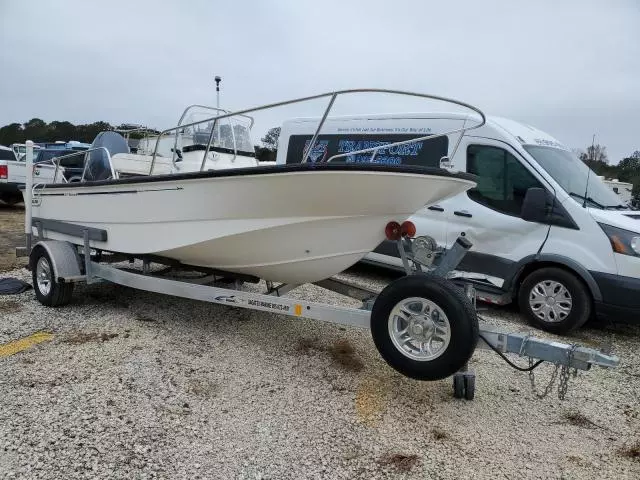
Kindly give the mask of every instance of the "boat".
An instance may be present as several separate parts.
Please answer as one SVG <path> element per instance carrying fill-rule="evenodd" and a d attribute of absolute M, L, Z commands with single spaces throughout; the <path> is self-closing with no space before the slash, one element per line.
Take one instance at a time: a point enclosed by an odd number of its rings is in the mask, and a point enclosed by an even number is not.
<path fill-rule="evenodd" d="M 360 89 L 333 92 L 230 113 L 216 112 L 213 117 L 184 124 L 184 113 L 177 126 L 162 132 L 151 142 L 140 142 L 136 153 L 130 153 L 126 140 L 116 132 L 101 132 L 86 152 L 85 174 L 80 182 L 68 183 L 62 180 L 32 189 L 33 232 L 50 239 L 70 242 L 81 248 L 86 240 L 89 247 L 101 252 L 114 252 L 137 258 L 151 257 L 165 259 L 188 266 L 204 268 L 289 284 L 304 284 L 326 279 L 354 265 L 383 241 L 389 225 L 399 225 L 424 206 L 436 203 L 475 186 L 474 176 L 442 168 L 376 163 L 349 163 L 341 157 L 313 163 L 307 160 L 335 98 L 340 95 L 356 92 L 383 92 L 437 99 L 468 107 L 480 116 L 480 121 L 456 131 L 462 132 L 482 125 L 485 117 L 480 110 L 458 101 L 427 95 L 387 90 Z M 253 111 L 324 97 L 332 99 L 300 164 L 259 165 L 252 150 L 247 128 L 231 125 L 223 130 L 224 120 L 245 119 Z M 382 148 L 452 134 L 448 131 L 358 151 L 374 155 Z"/>

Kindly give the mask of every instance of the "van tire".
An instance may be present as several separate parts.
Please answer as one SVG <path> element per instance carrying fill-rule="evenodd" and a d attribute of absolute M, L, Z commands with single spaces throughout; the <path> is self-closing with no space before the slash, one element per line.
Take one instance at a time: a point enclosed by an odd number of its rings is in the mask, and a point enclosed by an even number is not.
<path fill-rule="evenodd" d="M 523 280 L 518 293 L 518 302 L 521 312 L 525 314 L 529 323 L 539 329 L 556 334 L 565 334 L 578 329 L 591 317 L 592 303 L 591 296 L 586 286 L 576 275 L 563 269 L 555 267 L 545 267 L 532 272 Z M 533 305 L 543 292 L 557 295 L 548 295 L 553 303 L 551 307 L 561 300 L 565 308 L 570 299 L 570 307 L 565 317 L 559 320 L 555 312 L 559 311 L 559 306 L 554 309 L 545 311 L 544 306 L 536 313 Z"/>

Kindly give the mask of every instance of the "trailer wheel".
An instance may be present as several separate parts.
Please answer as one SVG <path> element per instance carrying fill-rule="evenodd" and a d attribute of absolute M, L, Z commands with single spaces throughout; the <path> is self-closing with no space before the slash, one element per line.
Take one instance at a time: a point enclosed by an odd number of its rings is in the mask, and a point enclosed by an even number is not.
<path fill-rule="evenodd" d="M 475 311 L 471 303 L 462 290 L 446 279 L 428 274 L 420 274 L 400 278 L 387 286 L 378 296 L 373 307 L 371 317 L 371 332 L 376 347 L 383 358 L 392 368 L 406 376 L 418 380 L 439 380 L 452 375 L 461 369 L 467 363 L 474 351 L 478 340 L 479 327 Z"/>
<path fill-rule="evenodd" d="M 33 285 L 37 300 L 44 305 L 52 307 L 63 306 L 70 302 L 73 290 L 73 283 L 59 283 L 55 279 L 52 260 L 45 249 L 41 247 L 36 247 L 32 252 L 30 262 L 32 269 L 32 275 Z"/>
<path fill-rule="evenodd" d="M 581 327 L 589 318 L 591 314 L 591 297 L 586 287 L 575 275 L 561 268 L 547 267 L 536 270 L 528 275 L 521 284 L 518 295 L 518 302 L 521 310 L 526 316 L 530 324 L 542 330 L 557 334 L 566 334 Z"/>

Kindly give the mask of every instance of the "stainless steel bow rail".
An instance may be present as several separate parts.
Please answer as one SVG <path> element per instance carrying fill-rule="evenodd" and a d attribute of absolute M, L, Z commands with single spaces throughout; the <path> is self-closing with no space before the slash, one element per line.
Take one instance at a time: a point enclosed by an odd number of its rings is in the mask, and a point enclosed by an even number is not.
<path fill-rule="evenodd" d="M 404 145 L 426 141 L 450 135 L 458 134 L 458 138 L 449 157 L 454 155 L 465 132 L 479 128 L 486 123 L 486 117 L 480 109 L 467 103 L 441 96 L 398 90 L 362 88 L 334 91 L 245 109 L 232 112 L 223 109 L 196 104 L 187 106 L 180 117 L 177 125 L 152 136 L 145 135 L 145 139 L 154 144 L 148 175 L 153 175 L 161 138 L 166 135 L 173 134 L 173 148 L 171 158 L 174 169 L 176 165 L 176 159 L 179 134 L 201 125 L 212 124 L 203 154 L 199 171 L 204 171 L 210 151 L 214 145 L 215 132 L 221 121 L 237 117 L 249 120 L 249 132 L 254 124 L 254 118 L 248 114 L 276 108 L 325 98 L 329 100 L 310 142 L 303 152 L 301 163 L 308 162 L 323 127 L 338 97 L 362 93 L 388 94 L 427 100 L 434 100 L 466 108 L 471 111 L 461 127 L 441 132 L 420 136 L 407 140 L 387 143 L 369 148 L 334 155 L 325 161 L 330 162 L 340 158 L 367 153 L 371 154 L 369 162 L 373 162 L 379 151 Z M 110 153 L 105 147 L 97 147 L 54 158 L 56 169 L 54 175 L 54 183 L 56 182 L 59 169 L 65 167 L 60 162 L 69 158 L 81 156 L 85 159 L 81 182 L 85 182 L 85 173 L 95 157 L 91 154 L 98 150 L 105 153 L 105 158 L 108 165 L 111 179 L 119 179 L 118 173 L 114 168 Z M 201 120 L 184 123 L 188 113 L 195 108 L 215 112 L 215 115 Z M 238 154 L 235 131 L 232 127 L 230 131 L 233 145 L 233 162 Z M 121 133 L 150 132 L 147 127 L 115 130 Z M 447 164 L 448 158 L 444 156 L 441 160 L 441 165 Z M 472 114 L 477 114 L 479 118 L 473 118 Z"/>
<path fill-rule="evenodd" d="M 260 293 L 244 290 L 240 282 L 260 283 L 258 278 L 221 271 L 184 265 L 170 259 L 91 250 L 90 240 L 106 241 L 109 233 L 105 230 L 51 220 L 31 218 L 32 177 L 28 177 L 25 192 L 27 247 L 16 249 L 16 256 L 29 256 L 29 266 L 33 275 L 34 290 L 39 301 L 47 306 L 61 306 L 70 302 L 74 284 L 78 282 L 109 282 L 141 290 L 235 307 L 370 329 L 377 348 L 387 363 L 406 376 L 420 380 L 437 380 L 453 376 L 454 397 L 472 400 L 475 394 L 475 373 L 468 368 L 468 362 L 476 348 L 493 350 L 518 369 L 530 372 L 543 361 L 552 363 L 562 371 L 558 397 L 565 398 L 570 370 L 589 370 L 592 366 L 615 367 L 620 363 L 617 357 L 595 349 L 537 338 L 526 334 L 507 332 L 478 321 L 475 309 L 475 292 L 470 285 L 464 291 L 445 278 L 456 267 L 472 245 L 464 236 L 459 237 L 452 248 L 445 252 L 436 248 L 433 239 L 423 236 L 412 239 L 407 236 L 395 238 L 406 270 L 405 276 L 391 282 L 381 293 L 335 278 L 315 282 L 318 286 L 362 301 L 360 308 L 338 306 L 286 297 L 287 293 L 299 285 L 266 283 L 266 292 Z M 70 242 L 46 239 L 50 230 L 83 239 L 81 247 Z M 527 369 L 518 367 L 506 357 L 507 353 L 539 361 Z M 31 249 L 33 226 L 38 231 L 38 241 Z M 28 146 L 27 165 L 33 160 L 33 146 Z M 185 272 L 200 272 L 200 277 L 181 276 Z M 162 271 L 152 271 L 153 264 L 166 266 Z M 419 310 L 412 310 L 411 302 L 423 305 Z M 403 318 L 408 326 L 396 327 Z M 220 280 L 228 282 L 220 287 Z"/>
<path fill-rule="evenodd" d="M 365 153 L 372 153 L 371 163 L 379 150 L 422 141 L 426 141 L 440 137 L 460 133 L 459 138 L 454 148 L 453 155 L 459 144 L 460 140 L 465 132 L 483 126 L 487 120 L 484 113 L 479 109 L 467 103 L 445 97 L 406 91 L 386 89 L 366 89 L 351 89 L 334 91 L 255 107 L 232 112 L 226 112 L 221 109 L 196 105 L 188 107 L 182 115 L 177 126 L 162 131 L 157 137 L 152 157 L 149 175 L 153 174 L 155 162 L 158 152 L 159 141 L 162 136 L 175 132 L 174 148 L 177 144 L 178 134 L 182 130 L 200 125 L 213 123 L 207 145 L 204 152 L 201 169 L 205 166 L 207 156 L 213 143 L 215 127 L 221 120 L 239 116 L 251 118 L 253 126 L 253 119 L 247 114 L 284 106 L 306 102 L 323 98 L 330 98 L 314 134 L 308 146 L 304 151 L 301 163 L 307 163 L 322 129 L 335 102 L 338 97 L 358 93 L 379 93 L 439 101 L 452 104 L 469 109 L 480 117 L 474 124 L 467 126 L 465 121 L 463 127 L 444 132 L 417 137 L 409 140 L 395 142 L 356 151 L 332 156 L 328 161 L 344 156 Z M 216 111 L 222 111 L 222 114 L 194 122 L 182 123 L 188 110 L 193 107 L 201 107 Z M 235 147 L 233 153 L 237 153 Z"/>

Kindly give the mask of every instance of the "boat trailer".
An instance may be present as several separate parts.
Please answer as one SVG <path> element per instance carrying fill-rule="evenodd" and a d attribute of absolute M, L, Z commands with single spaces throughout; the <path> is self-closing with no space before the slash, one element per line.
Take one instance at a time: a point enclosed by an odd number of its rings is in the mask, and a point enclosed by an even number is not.
<path fill-rule="evenodd" d="M 429 236 L 411 237 L 404 225 L 389 223 L 386 237 L 396 241 L 407 275 L 393 281 L 380 293 L 334 277 L 316 282 L 317 286 L 360 300 L 363 304 L 358 308 L 311 302 L 286 296 L 296 285 L 266 283 L 265 294 L 242 290 L 243 282 L 258 284 L 259 278 L 179 264 L 170 259 L 100 251 L 90 246 L 90 240 L 106 239 L 108 231 L 33 217 L 26 211 L 27 247 L 16 248 L 16 256 L 28 256 L 36 298 L 46 306 L 61 306 L 70 302 L 74 284 L 80 282 L 88 283 L 109 282 L 141 290 L 225 305 L 370 329 L 377 349 L 387 363 L 405 376 L 419 380 L 438 380 L 452 376 L 454 397 L 472 400 L 475 394 L 475 374 L 467 364 L 476 348 L 492 349 L 513 367 L 529 373 L 533 389 L 533 370 L 544 361 L 555 365 L 552 380 L 541 397 L 549 393 L 560 370 L 559 399 L 565 398 L 571 370 L 588 370 L 593 366 L 616 367 L 620 359 L 604 351 L 537 338 L 525 333 L 509 333 L 478 320 L 475 304 L 475 291 L 471 285 L 461 288 L 446 278 L 461 260 L 472 245 L 462 233 L 449 251 L 440 250 Z M 76 242 L 46 239 L 46 231 L 55 231 L 77 238 Z M 518 367 L 506 357 L 507 352 L 529 359 L 529 368 Z M 199 272 L 200 277 L 175 276 L 182 271 Z M 31 247 L 34 227 L 39 241 Z M 156 264 L 165 266 L 159 272 L 151 268 Z M 143 267 L 132 268 L 137 259 Z"/>

